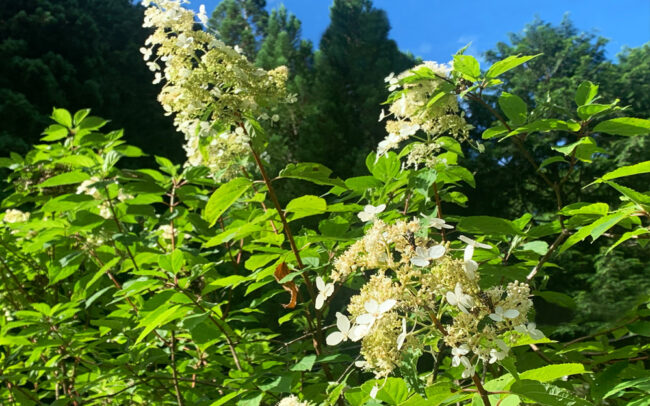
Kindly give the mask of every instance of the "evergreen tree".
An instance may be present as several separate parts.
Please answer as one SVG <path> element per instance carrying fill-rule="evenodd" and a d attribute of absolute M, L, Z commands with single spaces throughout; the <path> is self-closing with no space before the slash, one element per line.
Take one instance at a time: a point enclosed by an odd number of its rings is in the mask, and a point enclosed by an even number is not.
<path fill-rule="evenodd" d="M 265 28 L 265 36 L 255 60 L 256 64 L 264 69 L 272 69 L 283 64 L 288 67 L 292 76 L 303 74 L 311 67 L 312 55 L 312 45 L 310 41 L 301 39 L 301 23 L 296 16 L 288 12 L 286 8 L 282 5 L 279 9 L 272 10 Z"/>
<path fill-rule="evenodd" d="M 367 153 L 376 148 L 377 144 L 385 135 L 383 124 L 378 122 L 381 105 L 388 95 L 383 79 L 392 72 L 400 72 L 414 65 L 413 58 L 400 52 L 395 42 L 388 38 L 390 27 L 385 11 L 373 8 L 371 0 L 335 0 L 330 10 L 331 21 L 320 42 L 320 48 L 316 55 L 315 68 L 315 83 L 311 98 L 315 105 L 310 120 L 312 127 L 301 134 L 299 144 L 302 160 L 326 160 L 325 164 L 332 167 L 338 175 L 347 176 L 360 173 Z"/>
<path fill-rule="evenodd" d="M 266 0 L 223 0 L 217 6 L 213 12 L 208 22 L 208 27 L 216 32 L 217 36 L 228 45 L 233 46 L 237 45 L 249 59 L 254 60 L 265 34 L 265 29 L 269 15 L 265 9 L 266 4 Z"/>
<path fill-rule="evenodd" d="M 184 156 L 181 137 L 177 135 L 169 118 L 165 116 L 156 98 L 159 89 L 151 83 L 153 75 L 148 70 L 139 51 L 149 33 L 142 28 L 143 8 L 128 0 L 92 1 L 88 0 L 26 0 L 21 2 L 5 1 L 0 3 L 0 75 L 0 147 L 3 155 L 10 150 L 21 151 L 39 139 L 41 131 L 48 123 L 53 106 L 67 108 L 73 111 L 90 107 L 95 115 L 113 117 L 112 128 L 124 128 L 127 140 L 155 154 L 165 155 L 178 160 Z"/>

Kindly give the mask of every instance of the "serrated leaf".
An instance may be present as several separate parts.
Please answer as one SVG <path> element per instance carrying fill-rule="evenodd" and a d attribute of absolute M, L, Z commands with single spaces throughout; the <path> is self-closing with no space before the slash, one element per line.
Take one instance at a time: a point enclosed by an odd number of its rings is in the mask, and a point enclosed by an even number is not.
<path fill-rule="evenodd" d="M 453 69 L 458 72 L 462 74 L 465 78 L 469 80 L 474 81 L 480 76 L 480 68 L 479 63 L 473 56 L 467 55 L 458 54 L 453 56 Z"/>
<path fill-rule="evenodd" d="M 285 211 L 289 213 L 293 213 L 289 221 L 291 221 L 305 217 L 324 213 L 327 209 L 327 204 L 325 200 L 317 196 L 309 195 L 305 195 L 290 201 L 287 205 Z"/>
<path fill-rule="evenodd" d="M 582 227 L 578 230 L 565 241 L 560 248 L 560 253 L 566 251 L 567 249 L 591 235 L 594 240 L 629 215 L 633 211 L 627 208 L 627 210 L 615 213 L 602 217 L 590 224 Z"/>
<path fill-rule="evenodd" d="M 72 126 L 72 117 L 68 111 L 64 109 L 58 108 L 54 108 L 51 117 L 52 119 L 61 125 L 67 128 L 71 128 Z"/>
<path fill-rule="evenodd" d="M 530 370 L 520 373 L 520 378 L 523 379 L 532 380 L 540 382 L 550 382 L 554 380 L 559 379 L 565 376 L 585 373 L 586 371 L 583 364 L 577 363 L 567 363 L 563 364 L 557 364 L 549 365 L 535 369 Z"/>
<path fill-rule="evenodd" d="M 135 344 L 139 343 L 143 339 L 152 331 L 157 328 L 158 328 L 171 321 L 181 317 L 188 311 L 180 305 L 175 305 L 161 312 L 155 311 L 151 313 L 156 316 L 151 319 L 150 315 L 140 320 L 139 326 L 145 326 L 144 330 L 141 333 L 136 340 Z"/>
<path fill-rule="evenodd" d="M 40 139 L 47 142 L 54 141 L 65 138 L 69 135 L 69 130 L 63 126 L 59 124 L 51 124 L 46 130 L 42 133 L 46 135 Z"/>
<path fill-rule="evenodd" d="M 637 164 L 620 167 L 613 171 L 609 172 L 593 183 L 598 183 L 600 182 L 639 174 L 650 173 L 650 161 L 646 161 Z"/>
<path fill-rule="evenodd" d="M 490 139 L 503 134 L 507 133 L 508 131 L 504 126 L 500 125 L 497 126 L 488 128 L 482 133 L 482 139 Z"/>
<path fill-rule="evenodd" d="M 591 104 L 587 105 L 581 106 L 577 108 L 577 113 L 581 120 L 586 120 L 594 116 L 609 110 L 613 108 L 616 104 L 603 105 L 605 104 Z"/>
<path fill-rule="evenodd" d="M 645 391 L 648 392 L 650 391 L 650 377 L 642 377 L 633 380 L 621 382 L 621 383 L 617 385 L 612 389 L 607 392 L 602 398 L 605 399 L 629 388 L 640 387 L 646 387 Z"/>
<path fill-rule="evenodd" d="M 598 86 L 589 81 L 584 81 L 579 85 L 575 95 L 575 101 L 578 106 L 582 106 L 591 103 L 596 96 L 598 91 Z"/>
<path fill-rule="evenodd" d="M 612 246 L 610 246 L 606 252 L 606 254 L 608 254 L 619 245 L 628 240 L 644 234 L 650 233 L 650 230 L 649 230 L 645 228 L 638 228 L 638 229 L 628 232 L 624 233 Z"/>
<path fill-rule="evenodd" d="M 90 175 L 80 170 L 73 171 L 64 173 L 49 178 L 37 186 L 42 187 L 51 187 L 67 185 L 75 184 L 80 183 L 88 179 L 90 179 Z"/>
<path fill-rule="evenodd" d="M 406 384 L 403 379 L 391 377 L 386 380 L 381 388 L 378 392 L 376 398 L 377 399 L 387 403 L 387 404 L 395 406 L 406 400 L 408 396 L 408 388 Z"/>
<path fill-rule="evenodd" d="M 513 55 L 506 58 L 493 64 L 488 70 L 485 75 L 487 79 L 494 78 L 524 63 L 542 54 L 536 54 L 538 55 L 524 56 L 518 56 Z"/>
<path fill-rule="evenodd" d="M 89 114 L 91 110 L 87 108 L 88 109 L 83 109 L 78 111 L 74 114 L 73 121 L 75 123 L 73 124 L 78 126 L 81 121 Z"/>
<path fill-rule="evenodd" d="M 577 397 L 565 389 L 535 381 L 529 380 L 521 380 L 516 382 L 511 386 L 510 391 L 539 404 L 550 406 L 590 406 L 591 404 L 585 400 Z"/>
<path fill-rule="evenodd" d="M 317 356 L 312 354 L 313 355 L 308 355 L 304 357 L 297 363 L 290 368 L 291 371 L 310 371 L 312 368 L 316 360 Z"/>
<path fill-rule="evenodd" d="M 221 215 L 241 197 L 252 185 L 252 183 L 248 178 L 234 178 L 227 183 L 220 186 L 210 197 L 203 213 L 203 217 L 212 227 Z"/>
<path fill-rule="evenodd" d="M 510 121 L 516 126 L 522 125 L 526 122 L 527 118 L 527 106 L 525 102 L 518 96 L 507 92 L 503 92 L 499 98 L 498 101 L 500 107 Z"/>
<path fill-rule="evenodd" d="M 629 136 L 633 136 L 646 135 L 650 134 L 650 120 L 628 117 L 622 117 L 620 118 L 616 118 L 604 121 L 594 127 L 593 132 L 600 132 L 614 135 Z"/>

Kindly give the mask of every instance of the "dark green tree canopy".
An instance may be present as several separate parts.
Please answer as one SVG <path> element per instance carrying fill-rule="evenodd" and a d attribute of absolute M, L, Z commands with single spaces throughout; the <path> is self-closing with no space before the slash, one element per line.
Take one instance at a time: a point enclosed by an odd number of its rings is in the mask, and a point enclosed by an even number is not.
<path fill-rule="evenodd" d="M 266 0 L 224 0 L 218 4 L 208 22 L 208 26 L 216 32 L 217 36 L 228 45 L 233 46 L 238 45 L 249 59 L 255 59 L 255 56 L 265 35 L 265 30 L 268 18 L 268 14 L 265 8 L 266 4 Z"/>
<path fill-rule="evenodd" d="M 381 108 L 381 104 L 387 97 L 383 79 L 392 72 L 400 72 L 414 65 L 414 58 L 399 51 L 396 42 L 388 38 L 390 27 L 386 13 L 382 10 L 374 8 L 370 0 L 335 0 L 330 10 L 331 21 L 321 40 L 319 51 L 316 55 L 315 78 L 315 91 L 318 105 L 313 122 L 319 137 L 309 136 L 309 141 L 302 142 L 310 151 L 306 151 L 305 159 L 313 159 L 316 155 L 328 157 L 327 164 L 333 166 L 338 174 L 349 175 L 361 171 L 367 151 L 372 150 L 385 135 L 383 125 L 377 121 Z"/>
<path fill-rule="evenodd" d="M 157 88 L 151 84 L 153 74 L 146 69 L 139 50 L 148 34 L 142 27 L 143 9 L 128 0 L 91 1 L 87 0 L 26 0 L 18 2 L 9 1 L 0 3 L 0 56 L 3 62 L 0 66 L 0 120 L 3 124 L 0 130 L 0 145 L 3 149 L 10 146 L 15 150 L 23 150 L 38 139 L 53 106 L 62 106 L 78 109 L 92 106 L 97 114 L 114 117 L 113 128 L 125 128 L 126 138 L 141 146 L 151 146 L 151 152 L 178 158 L 182 156 L 181 141 L 156 100 Z"/>

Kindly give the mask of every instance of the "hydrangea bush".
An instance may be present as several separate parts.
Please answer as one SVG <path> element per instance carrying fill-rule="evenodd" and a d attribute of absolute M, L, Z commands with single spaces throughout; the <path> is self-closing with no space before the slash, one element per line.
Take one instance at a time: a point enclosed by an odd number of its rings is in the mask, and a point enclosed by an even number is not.
<path fill-rule="evenodd" d="M 145 25 L 154 31 L 141 50 L 156 82 L 163 84 L 159 100 L 186 140 L 187 161 L 181 166 L 156 156 L 157 168 L 125 169 L 119 161 L 144 156 L 142 150 L 124 143 L 122 131 L 102 132 L 106 121 L 81 110 L 73 114 L 57 107 L 40 143 L 24 157 L 14 153 L 0 162 L 9 172 L 9 185 L 0 217 L 0 371 L 2 404 L 281 405 L 511 405 L 528 403 L 550 405 L 646 405 L 650 382 L 647 372 L 648 297 L 605 330 L 567 342 L 554 341 L 552 329 L 535 325 L 534 294 L 561 306 L 571 306 L 571 298 L 545 289 L 555 255 L 589 238 L 612 238 L 612 249 L 623 243 L 645 244 L 650 216 L 650 193 L 626 188 L 624 178 L 650 172 L 650 161 L 623 167 L 584 182 L 584 187 L 611 187 L 622 195 L 617 208 L 598 202 L 563 202 L 563 187 L 575 169 L 607 157 L 597 141 L 605 136 L 644 136 L 650 132 L 650 121 L 623 116 L 619 105 L 598 100 L 597 85 L 585 81 L 576 91 L 576 109 L 571 118 L 540 120 L 518 96 L 497 90 L 504 71 L 523 69 L 532 56 L 509 57 L 482 71 L 476 59 L 459 51 L 448 64 L 428 62 L 385 79 L 390 95 L 379 120 L 385 120 L 387 136 L 367 158 L 368 175 L 342 180 L 318 163 L 291 163 L 272 178 L 265 167 L 269 133 L 286 115 L 296 97 L 285 92 L 286 68 L 264 72 L 200 27 L 207 20 L 203 10 L 197 17 L 175 0 L 147 2 Z M 466 153 L 479 154 L 486 146 L 471 138 L 460 106 L 467 101 L 481 104 L 494 115 L 495 126 L 483 130 L 483 140 L 514 143 L 558 198 L 558 210 L 552 216 L 526 212 L 518 219 L 459 215 L 467 200 L 462 187 L 476 187 L 473 175 L 459 163 Z M 310 182 L 322 188 L 322 195 L 297 196 L 283 206 L 275 191 L 278 182 Z M 563 132 L 567 143 L 550 146 L 545 160 L 539 163 L 526 148 L 526 137 L 542 137 L 549 132 Z M 564 165 L 559 179 L 551 179 L 547 165 Z"/>

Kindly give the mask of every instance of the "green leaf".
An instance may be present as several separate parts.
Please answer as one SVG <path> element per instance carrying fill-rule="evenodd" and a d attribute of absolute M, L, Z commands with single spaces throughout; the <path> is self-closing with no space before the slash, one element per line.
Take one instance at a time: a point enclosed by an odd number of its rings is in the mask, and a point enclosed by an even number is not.
<path fill-rule="evenodd" d="M 567 363 L 563 364 L 557 364 L 549 365 L 539 368 L 530 370 L 520 373 L 520 379 L 534 380 L 540 382 L 550 382 L 565 376 L 585 373 L 584 365 L 579 363 Z"/>
<path fill-rule="evenodd" d="M 406 384 L 403 379 L 390 377 L 385 382 L 383 386 L 377 393 L 376 399 L 381 400 L 387 403 L 387 404 L 395 406 L 402 402 L 406 400 L 408 396 L 408 388 Z"/>
<path fill-rule="evenodd" d="M 312 354 L 313 355 L 308 355 L 304 357 L 297 363 L 290 368 L 291 371 L 310 371 L 312 368 L 316 360 L 317 356 Z"/>
<path fill-rule="evenodd" d="M 161 312 L 157 311 L 154 311 L 140 321 L 139 326 L 146 326 L 136 340 L 135 344 L 139 343 L 143 339 L 152 331 L 175 319 L 182 317 L 188 310 L 179 305 L 175 305 Z"/>
<path fill-rule="evenodd" d="M 630 215 L 633 210 L 628 209 L 623 211 L 617 212 L 600 218 L 594 222 L 581 228 L 572 235 L 564 242 L 560 248 L 560 254 L 572 246 L 588 237 L 590 234 L 594 240 L 626 217 Z"/>
<path fill-rule="evenodd" d="M 361 176 L 349 178 L 345 180 L 346 189 L 350 189 L 358 193 L 362 193 L 370 189 L 383 187 L 383 183 L 375 177 L 371 176 Z"/>
<path fill-rule="evenodd" d="M 21 336 L 17 336 L 3 335 L 5 336 L 0 336 L 0 346 L 12 346 L 23 345 L 28 346 L 32 344 L 26 337 Z"/>
<path fill-rule="evenodd" d="M 275 393 L 291 393 L 291 384 L 293 379 L 292 375 L 288 374 L 277 376 L 277 377 L 270 382 L 265 384 L 260 384 L 259 389 L 270 392 Z"/>
<path fill-rule="evenodd" d="M 444 136 L 437 139 L 436 142 L 440 146 L 447 151 L 452 152 L 462 157 L 465 157 L 460 143 L 456 139 L 446 136 Z"/>
<path fill-rule="evenodd" d="M 93 131 L 97 130 L 107 124 L 108 120 L 103 119 L 99 117 L 93 116 L 89 116 L 84 118 L 81 122 L 77 124 L 80 129 L 88 131 Z"/>
<path fill-rule="evenodd" d="M 580 129 L 580 125 L 574 122 L 555 119 L 540 119 L 524 125 L 513 130 L 514 131 L 509 132 L 507 136 L 500 139 L 501 141 L 514 135 L 524 133 L 528 133 L 558 131 L 575 132 Z"/>
<path fill-rule="evenodd" d="M 462 218 L 458 224 L 457 230 L 475 234 L 498 235 L 508 235 L 508 236 L 521 234 L 521 231 L 517 229 L 511 221 L 501 218 L 486 216 L 471 216 Z"/>
<path fill-rule="evenodd" d="M 226 403 L 230 400 L 234 398 L 243 392 L 244 391 L 240 389 L 239 391 L 229 393 L 219 397 L 219 399 L 214 402 L 209 405 L 211 406 L 220 406 Z"/>
<path fill-rule="evenodd" d="M 650 377 L 643 377 L 639 378 L 629 381 L 624 381 L 617 385 L 612 389 L 607 392 L 603 397 L 604 400 L 609 397 L 619 393 L 629 388 L 642 387 L 646 392 L 650 392 Z"/>
<path fill-rule="evenodd" d="M 599 183 L 605 181 L 639 174 L 650 173 L 650 161 L 647 161 L 636 164 L 627 166 L 623 166 L 613 171 L 607 173 L 600 178 L 594 183 Z"/>
<path fill-rule="evenodd" d="M 633 136 L 646 135 L 650 134 L 650 120 L 628 117 L 622 117 L 620 118 L 616 118 L 604 121 L 594 127 L 593 132 L 600 132 L 614 135 L 629 136 Z"/>
<path fill-rule="evenodd" d="M 633 323 L 628 326 L 628 330 L 629 330 L 633 333 L 646 337 L 650 337 L 650 322 L 648 321 L 638 321 L 634 323 Z"/>
<path fill-rule="evenodd" d="M 75 184 L 80 183 L 91 178 L 88 174 L 80 170 L 75 170 L 77 171 L 68 172 L 51 177 L 46 180 L 37 186 L 44 187 L 50 187 L 66 185 Z"/>
<path fill-rule="evenodd" d="M 488 79 L 494 78 L 524 63 L 542 54 L 536 54 L 538 55 L 524 56 L 509 56 L 506 58 L 493 64 L 488 70 L 485 76 Z"/>
<path fill-rule="evenodd" d="M 351 406 L 360 406 L 365 404 L 370 398 L 367 392 L 364 391 L 360 388 L 352 388 L 344 392 L 344 396 Z"/>
<path fill-rule="evenodd" d="M 488 128 L 482 133 L 482 139 L 489 139 L 507 133 L 508 131 L 505 126 L 499 125 L 494 127 Z"/>
<path fill-rule="evenodd" d="M 454 393 L 452 390 L 452 386 L 450 382 L 439 382 L 429 386 L 425 388 L 425 392 L 428 399 L 431 405 L 438 405 L 447 399 L 451 397 Z"/>
<path fill-rule="evenodd" d="M 589 406 L 591 404 L 585 400 L 578 398 L 565 389 L 559 387 L 530 380 L 521 380 L 514 383 L 509 390 L 513 393 L 517 394 L 539 404 L 547 406 Z"/>
<path fill-rule="evenodd" d="M 212 227 L 215 223 L 228 208 L 233 204 L 252 186 L 252 182 L 246 178 L 239 177 L 241 178 L 234 178 L 227 183 L 222 185 L 213 193 L 208 202 L 203 213 L 203 218 L 210 223 Z"/>
<path fill-rule="evenodd" d="M 458 54 L 453 57 L 454 60 L 453 65 L 454 70 L 462 74 L 465 78 L 469 80 L 474 81 L 480 77 L 480 68 L 479 63 L 473 56 L 467 55 L 460 55 Z"/>
<path fill-rule="evenodd" d="M 649 230 L 645 228 L 638 228 L 638 229 L 628 232 L 624 233 L 616 242 L 616 243 L 609 247 L 607 251 L 606 250 L 606 254 L 608 254 L 619 245 L 628 240 L 644 234 L 650 233 L 650 230 Z"/>
<path fill-rule="evenodd" d="M 305 195 L 290 201 L 287 205 L 285 211 L 295 214 L 288 220 L 291 221 L 305 217 L 324 213 L 327 209 L 327 202 L 322 198 L 311 195 Z"/>
<path fill-rule="evenodd" d="M 373 176 L 383 182 L 388 182 L 399 174 L 400 168 L 401 166 L 400 161 L 397 156 L 394 152 L 391 151 L 386 154 L 380 157 L 372 166 L 370 170 Z M 366 162 L 368 165 L 368 160 Z"/>
<path fill-rule="evenodd" d="M 595 140 L 591 137 L 584 137 L 573 143 L 562 146 L 552 146 L 551 148 L 556 151 L 560 152 L 566 156 L 569 156 L 573 154 L 575 149 L 575 156 L 580 159 L 586 162 L 591 162 L 591 157 L 593 153 L 600 152 L 606 152 L 597 146 Z"/>
<path fill-rule="evenodd" d="M 516 126 L 522 125 L 526 122 L 527 118 L 527 106 L 525 102 L 519 97 L 513 94 L 503 92 L 498 100 L 499 105 L 509 120 Z"/>
<path fill-rule="evenodd" d="M 84 118 L 89 114 L 91 110 L 89 109 L 83 109 L 76 112 L 73 119 L 74 125 L 79 125 Z"/>
<path fill-rule="evenodd" d="M 237 406 L 256 406 L 260 405 L 262 399 L 265 393 L 261 392 L 254 391 L 247 395 L 244 395 L 241 400 L 237 401 Z"/>
<path fill-rule="evenodd" d="M 67 128 L 71 128 L 72 126 L 72 117 L 68 111 L 64 109 L 56 108 L 54 108 L 52 113 L 51 118 L 58 123 Z"/>
<path fill-rule="evenodd" d="M 173 176 L 175 176 L 177 171 L 178 166 L 173 164 L 170 160 L 164 157 L 156 156 L 154 156 L 155 160 L 158 164 L 160 167 L 160 169 L 168 173 Z"/>
<path fill-rule="evenodd" d="M 580 202 L 568 205 L 561 209 L 558 213 L 564 215 L 570 216 L 579 215 L 595 215 L 602 216 L 606 215 L 609 211 L 609 207 L 606 203 L 598 202 L 600 203 L 587 204 Z"/>
<path fill-rule="evenodd" d="M 427 202 L 429 199 L 429 189 L 437 179 L 437 174 L 435 170 L 425 168 L 420 170 L 416 172 L 413 172 L 409 179 L 409 188 L 422 195 Z"/>
<path fill-rule="evenodd" d="M 560 162 L 568 163 L 563 157 L 559 156 L 555 156 L 546 159 L 540 164 L 538 170 L 540 170 L 545 167 L 553 163 Z"/>
<path fill-rule="evenodd" d="M 582 106 L 591 103 L 596 96 L 598 91 L 598 86 L 589 81 L 584 81 L 579 85 L 575 95 L 575 101 L 578 106 Z"/>
<path fill-rule="evenodd" d="M 172 252 L 171 257 L 171 262 L 172 272 L 175 274 L 179 273 L 182 269 L 182 268 L 185 264 L 185 259 L 184 255 L 182 251 L 178 249 L 176 249 Z"/>
<path fill-rule="evenodd" d="M 45 137 L 42 137 L 41 140 L 46 142 L 55 141 L 62 139 L 68 136 L 69 130 L 63 126 L 58 124 L 52 124 L 44 131 Z"/>
<path fill-rule="evenodd" d="M 606 181 L 604 182 L 618 191 L 630 200 L 637 204 L 641 206 L 650 205 L 650 194 L 646 193 L 641 193 L 634 190 L 630 188 L 623 186 L 611 181 Z"/>
<path fill-rule="evenodd" d="M 103 157 L 104 159 L 103 166 L 102 164 L 102 169 L 104 173 L 108 173 L 115 165 L 119 160 L 121 158 L 121 154 L 115 150 L 111 150 Z"/>
<path fill-rule="evenodd" d="M 285 178 L 292 178 L 306 180 L 321 185 L 338 186 L 347 189 L 345 182 L 339 178 L 331 178 L 332 170 L 331 170 L 323 165 L 316 163 L 300 163 L 296 164 L 290 164 L 284 169 L 280 171 L 279 176 Z"/>
<path fill-rule="evenodd" d="M 532 251 L 540 255 L 545 255 L 548 250 L 548 245 L 549 244 L 544 241 L 533 241 L 525 243 L 522 247 L 522 250 Z"/>
<path fill-rule="evenodd" d="M 603 104 L 591 104 L 578 107 L 577 110 L 578 115 L 582 120 L 586 120 L 594 116 L 609 110 L 616 106 L 613 104 L 605 105 Z"/>
<path fill-rule="evenodd" d="M 597 401 L 601 401 L 604 395 L 616 385 L 620 379 L 621 372 L 629 366 L 628 362 L 618 362 L 608 367 L 602 372 L 597 375 L 592 385 L 590 385 L 590 392 L 593 399 Z"/>

